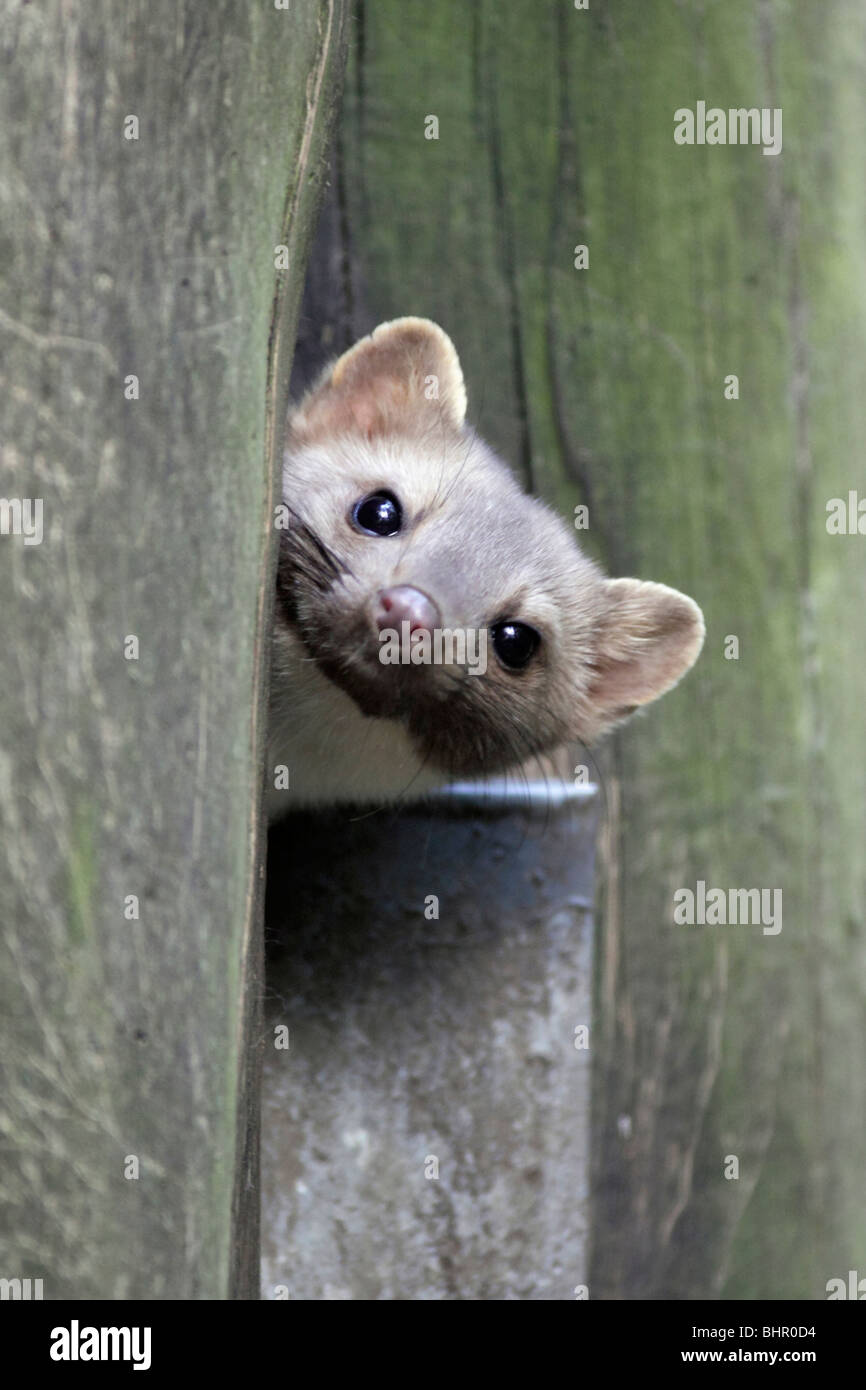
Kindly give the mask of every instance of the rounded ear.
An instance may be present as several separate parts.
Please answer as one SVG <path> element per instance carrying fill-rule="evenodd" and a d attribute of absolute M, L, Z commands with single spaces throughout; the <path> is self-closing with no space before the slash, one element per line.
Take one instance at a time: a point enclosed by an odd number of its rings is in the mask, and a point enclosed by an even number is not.
<path fill-rule="evenodd" d="M 465 386 L 458 356 L 450 339 L 438 325 L 424 318 L 406 317 L 380 324 L 370 335 L 360 340 L 331 366 L 288 418 L 293 433 L 307 440 L 342 432 L 360 433 L 369 438 L 395 432 L 407 432 L 436 418 L 458 431 L 463 427 L 467 405 Z"/>
<path fill-rule="evenodd" d="M 705 627 L 702 612 L 692 599 L 665 585 L 626 578 L 605 581 L 602 617 L 598 628 L 588 700 L 592 711 L 593 737 L 631 713 L 637 707 L 652 701 L 674 686 L 696 660 L 704 641 Z"/>

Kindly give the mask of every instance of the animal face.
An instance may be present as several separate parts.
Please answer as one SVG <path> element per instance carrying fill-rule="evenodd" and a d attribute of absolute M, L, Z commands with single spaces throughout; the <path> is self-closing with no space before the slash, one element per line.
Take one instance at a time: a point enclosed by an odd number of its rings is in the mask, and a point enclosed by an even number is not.
<path fill-rule="evenodd" d="M 522 492 L 511 473 L 465 422 L 466 395 L 456 353 L 441 328 L 424 320 L 406 319 L 383 325 L 336 363 L 291 414 L 282 482 L 290 523 L 281 538 L 278 585 L 281 619 L 319 669 L 369 718 L 400 721 L 423 762 L 454 776 L 499 771 L 575 738 L 589 743 L 611 725 L 673 685 L 695 659 L 703 639 L 703 618 L 694 602 L 670 588 L 629 579 L 610 580 L 579 550 L 572 531 L 545 505 Z M 386 633 L 398 633 L 403 645 L 397 662 L 382 660 Z"/>

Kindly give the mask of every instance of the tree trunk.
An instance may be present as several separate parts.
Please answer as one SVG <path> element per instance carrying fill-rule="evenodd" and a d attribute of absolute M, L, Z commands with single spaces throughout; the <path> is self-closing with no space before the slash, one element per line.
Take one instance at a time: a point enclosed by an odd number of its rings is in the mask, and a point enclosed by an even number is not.
<path fill-rule="evenodd" d="M 20 500 L 41 501 L 43 535 L 1 535 L 0 600 L 6 678 L 0 708 L 4 927 L 0 992 L 4 1105 L 0 1181 L 3 1276 L 43 1279 L 44 1297 L 189 1299 L 257 1296 L 259 991 L 261 856 L 259 817 L 266 656 L 272 585 L 271 518 L 296 314 L 343 52 L 343 0 L 289 6 L 72 0 L 28 7 L 6 0 L 1 124 L 3 489 L 9 526 L 37 515 Z M 277 246 L 287 246 L 288 271 L 277 270 Z"/>
<path fill-rule="evenodd" d="M 589 505 L 588 548 L 612 570 L 669 583 L 695 596 L 707 614 L 708 642 L 696 672 L 599 754 L 606 801 L 604 926 L 596 987 L 594 1255 L 591 1297 L 824 1297 L 826 1281 L 863 1262 L 866 1153 L 864 882 L 866 539 L 827 534 L 827 501 L 864 487 L 866 222 L 861 143 L 866 119 L 866 16 L 857 0 L 606 6 L 445 0 L 435 6 L 361 2 L 340 133 L 336 180 L 346 338 L 399 314 L 429 314 L 454 337 L 466 370 L 474 423 L 564 513 Z M 783 108 L 784 151 L 674 144 L 674 110 L 701 99 L 726 107 Z M 783 927 L 674 925 L 674 892 L 709 887 L 782 890 Z M 589 247 L 589 268 L 575 269 L 576 246 Z M 725 399 L 728 375 L 739 376 L 739 399 Z"/>

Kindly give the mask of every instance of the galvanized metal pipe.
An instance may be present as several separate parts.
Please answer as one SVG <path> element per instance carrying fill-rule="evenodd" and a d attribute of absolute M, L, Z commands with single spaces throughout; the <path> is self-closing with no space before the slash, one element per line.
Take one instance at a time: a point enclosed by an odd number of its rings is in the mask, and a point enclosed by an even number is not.
<path fill-rule="evenodd" d="M 461 786 L 408 810 L 292 816 L 271 833 L 268 879 L 268 994 L 263 1107 L 263 1297 L 303 1299 L 571 1299 L 585 1282 L 589 1148 L 589 1053 L 582 1030 L 590 1024 L 593 866 L 597 805 L 594 788 L 542 783 L 523 786 Z"/>

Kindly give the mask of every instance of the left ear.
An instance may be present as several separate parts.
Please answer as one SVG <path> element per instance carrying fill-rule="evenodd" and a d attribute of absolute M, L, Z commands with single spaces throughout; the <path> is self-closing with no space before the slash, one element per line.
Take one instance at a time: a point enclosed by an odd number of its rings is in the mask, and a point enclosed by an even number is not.
<path fill-rule="evenodd" d="M 594 676 L 588 693 L 593 737 L 631 713 L 637 707 L 654 700 L 675 685 L 696 660 L 704 641 L 705 627 L 702 612 L 692 599 L 662 584 L 626 578 L 605 581 L 603 610 L 593 662 Z"/>
<path fill-rule="evenodd" d="M 370 439 L 420 427 L 436 419 L 458 432 L 463 426 L 467 405 L 464 381 L 456 350 L 446 333 L 430 320 L 408 317 L 383 323 L 339 358 L 294 410 L 290 412 L 289 425 L 296 439 L 312 441 L 345 432 L 360 434 Z"/>

